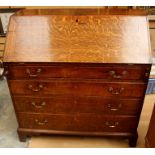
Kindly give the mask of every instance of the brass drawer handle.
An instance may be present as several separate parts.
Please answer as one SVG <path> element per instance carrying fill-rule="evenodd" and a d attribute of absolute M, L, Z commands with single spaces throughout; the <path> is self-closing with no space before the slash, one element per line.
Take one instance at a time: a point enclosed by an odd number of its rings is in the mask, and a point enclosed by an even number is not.
<path fill-rule="evenodd" d="M 116 71 L 112 71 L 114 70 L 110 71 L 109 72 L 110 76 L 111 75 L 113 79 L 121 79 L 122 77 L 123 76 L 128 74 L 128 72 L 126 71 L 124 71 L 120 74 L 116 74 Z"/>
<path fill-rule="evenodd" d="M 104 124 L 110 128 L 116 128 L 119 124 L 119 122 L 117 122 L 111 123 L 107 121 L 107 122 Z"/>
<path fill-rule="evenodd" d="M 38 87 L 39 88 L 33 88 L 33 86 L 32 85 L 28 85 L 28 88 L 34 92 L 38 92 L 43 89 L 43 85 L 40 84 Z"/>
<path fill-rule="evenodd" d="M 111 87 L 109 87 L 108 90 L 111 94 L 116 95 L 117 95 L 121 94 L 124 90 L 124 88 L 120 88 L 120 89 L 117 88 L 115 89 Z"/>
<path fill-rule="evenodd" d="M 120 105 L 119 103 L 118 108 L 113 108 L 111 104 L 108 104 L 108 107 L 110 111 L 117 111 L 121 109 L 122 105 L 121 103 Z"/>
<path fill-rule="evenodd" d="M 46 104 L 46 102 L 43 102 L 39 105 L 38 106 L 35 102 L 31 102 L 32 105 L 36 108 L 43 108 Z"/>
<path fill-rule="evenodd" d="M 42 121 L 42 122 L 37 119 L 35 119 L 35 122 L 39 125 L 41 126 L 47 124 L 49 122 L 46 120 Z"/>
<path fill-rule="evenodd" d="M 43 70 L 39 68 L 35 71 L 37 72 L 34 74 L 31 73 L 30 69 L 26 69 L 26 73 L 30 76 L 28 77 L 35 77 L 39 76 L 39 75 L 42 71 Z"/>

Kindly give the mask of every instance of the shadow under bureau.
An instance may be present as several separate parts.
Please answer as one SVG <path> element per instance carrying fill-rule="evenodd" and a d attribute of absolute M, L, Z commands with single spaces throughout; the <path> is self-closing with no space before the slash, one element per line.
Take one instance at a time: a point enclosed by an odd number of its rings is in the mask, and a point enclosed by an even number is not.
<path fill-rule="evenodd" d="M 44 10 L 39 10 L 40 15 L 30 15 L 29 11 L 25 10 L 26 14 L 11 16 L 7 37 L 4 58 L 5 75 L 6 75 L 19 126 L 18 131 L 19 137 L 21 141 L 25 141 L 27 136 L 43 134 L 81 135 L 98 136 L 114 136 L 128 138 L 130 146 L 135 146 L 138 137 L 137 128 L 142 107 L 151 66 L 151 57 L 148 30 L 148 25 L 146 16 L 142 15 L 117 15 L 109 14 L 102 10 L 88 15 L 79 15 L 71 11 L 72 14 L 46 15 Z M 60 9 L 60 13 L 64 12 Z"/>

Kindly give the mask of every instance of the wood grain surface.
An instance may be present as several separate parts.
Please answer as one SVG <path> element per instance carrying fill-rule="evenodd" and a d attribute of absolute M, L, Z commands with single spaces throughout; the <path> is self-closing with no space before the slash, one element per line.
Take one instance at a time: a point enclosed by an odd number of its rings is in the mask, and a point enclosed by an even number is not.
<path fill-rule="evenodd" d="M 141 109 L 141 99 L 133 99 L 129 98 L 121 99 L 108 98 L 96 96 L 84 96 L 80 97 L 78 96 L 54 95 L 50 95 L 50 97 L 40 97 L 28 96 L 29 97 L 22 96 L 17 96 L 13 97 L 14 99 L 14 104 L 16 108 L 17 112 L 41 113 L 62 114 L 78 114 L 82 113 L 99 114 L 122 115 L 127 115 L 136 116 L 138 112 L 139 114 L 139 109 Z"/>
<path fill-rule="evenodd" d="M 8 30 L 7 41 L 5 49 L 4 63 L 5 71 L 19 125 L 18 134 L 21 141 L 25 141 L 28 136 L 43 134 L 55 134 L 113 136 L 123 137 L 129 139 L 129 145 L 133 147 L 136 146 L 138 136 L 137 132 L 137 128 L 149 76 L 151 65 L 151 59 L 148 30 L 147 16 L 132 14 L 126 11 L 125 16 L 122 11 L 114 12 L 110 10 L 90 10 L 82 13 L 81 10 L 57 10 L 24 10 L 22 16 L 12 16 Z"/>
<path fill-rule="evenodd" d="M 60 115 L 48 114 L 39 114 L 23 113 L 19 113 L 20 126 L 21 128 L 32 129 L 44 129 L 62 131 L 80 131 L 85 132 L 83 131 L 92 132 L 90 131 L 99 132 L 133 132 L 135 129 L 136 123 L 137 125 L 136 117 L 132 116 L 112 116 L 102 115 L 84 114 L 80 114 L 72 115 L 68 114 L 64 115 L 65 114 Z M 115 126 L 116 127 L 111 127 L 111 126 Z"/>
<path fill-rule="evenodd" d="M 82 15 L 78 16 L 68 15 L 47 15 L 45 16 L 12 16 L 10 21 L 10 25 L 8 31 L 7 40 L 4 57 L 4 62 L 69 62 L 112 63 L 151 63 L 151 55 L 149 46 L 148 25 L 147 20 L 145 16 L 138 16 L 116 15 Z"/>
<path fill-rule="evenodd" d="M 148 14 L 148 11 L 143 9 L 135 9 L 117 8 L 99 7 L 88 8 L 88 7 L 83 8 L 81 7 L 70 7 L 64 8 L 56 7 L 58 8 L 44 9 L 46 8 L 38 9 L 40 8 L 34 9 L 24 9 L 17 12 L 16 11 L 16 15 L 22 16 L 39 15 L 106 15 L 104 14 L 113 15 L 139 15 L 143 16 Z"/>
<path fill-rule="evenodd" d="M 25 79 L 29 80 L 44 79 L 49 80 L 52 78 L 67 78 L 88 79 L 94 79 L 110 81 L 138 81 L 147 81 L 149 74 L 150 66 L 148 65 L 123 65 L 123 66 L 118 64 L 112 65 L 108 64 L 98 64 L 94 65 L 90 64 L 75 64 L 73 65 L 69 63 L 65 64 L 56 64 L 56 63 L 48 65 L 44 63 L 41 65 L 32 64 L 28 63 L 27 65 L 25 64 L 21 65 L 17 64 L 12 64 L 8 66 L 8 71 L 9 73 L 8 78 L 11 79 Z"/>
<path fill-rule="evenodd" d="M 47 96 L 52 95 L 68 95 L 87 96 L 96 96 L 115 97 L 142 97 L 144 93 L 146 85 L 147 84 L 142 83 L 116 82 L 118 83 L 112 82 L 103 82 L 96 80 L 95 81 L 91 80 L 87 80 L 83 81 L 74 79 L 75 80 L 67 80 L 55 79 L 53 80 L 47 81 L 39 80 L 41 81 L 35 80 L 36 81 L 30 80 L 25 81 L 21 80 L 10 80 L 10 84 L 11 88 L 15 95 L 32 95 L 36 96 L 43 95 Z"/>

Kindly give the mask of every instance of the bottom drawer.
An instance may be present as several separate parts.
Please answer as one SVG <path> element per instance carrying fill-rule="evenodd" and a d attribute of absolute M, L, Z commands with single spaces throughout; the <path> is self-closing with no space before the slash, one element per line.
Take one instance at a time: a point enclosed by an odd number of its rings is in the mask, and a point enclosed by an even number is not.
<path fill-rule="evenodd" d="M 40 114 L 22 113 L 18 113 L 19 124 L 20 128 L 37 129 L 55 130 L 64 131 L 74 131 L 101 132 L 133 132 L 136 130 L 137 126 L 137 117 L 131 116 L 115 116 L 97 115 L 87 114 L 73 115 L 66 115 L 68 114 L 62 115 Z"/>

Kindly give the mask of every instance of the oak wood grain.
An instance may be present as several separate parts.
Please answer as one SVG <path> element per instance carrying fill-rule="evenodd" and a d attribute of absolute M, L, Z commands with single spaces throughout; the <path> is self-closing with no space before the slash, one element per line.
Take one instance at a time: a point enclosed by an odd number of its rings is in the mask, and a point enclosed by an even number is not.
<path fill-rule="evenodd" d="M 6 74 L 19 125 L 18 134 L 21 141 L 25 141 L 27 136 L 42 134 L 98 135 L 107 136 L 116 136 L 128 138 L 130 146 L 136 146 L 136 142 L 138 137 L 137 130 L 138 123 L 143 103 L 148 80 L 151 66 L 151 59 L 147 19 L 145 15 L 137 10 L 130 12 L 130 10 L 88 9 L 84 11 L 83 9 L 53 9 L 51 10 L 24 10 L 11 17 L 8 32 L 4 58 L 5 76 Z"/>
<path fill-rule="evenodd" d="M 94 7 L 92 8 L 63 8 L 41 9 L 23 9 L 17 12 L 16 11 L 16 15 L 22 16 L 39 15 L 106 15 L 104 14 L 113 15 L 138 15 L 143 16 L 148 14 L 148 11 L 143 9 L 137 9 L 115 8 L 108 8 L 98 7 Z"/>
<path fill-rule="evenodd" d="M 151 56 L 149 43 L 148 28 L 147 18 L 144 16 L 113 15 L 84 15 L 78 16 L 68 15 L 50 15 L 46 16 L 12 16 L 10 21 L 10 25 L 8 31 L 5 51 L 4 58 L 4 62 L 60 62 L 99 63 L 144 63 L 146 64 L 151 63 Z"/>

